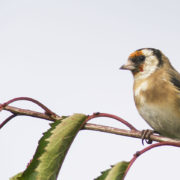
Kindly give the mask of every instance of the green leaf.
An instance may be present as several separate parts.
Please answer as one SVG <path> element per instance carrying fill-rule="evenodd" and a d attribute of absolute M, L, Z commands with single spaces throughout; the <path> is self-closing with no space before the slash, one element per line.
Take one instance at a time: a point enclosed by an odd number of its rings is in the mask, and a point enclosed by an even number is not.
<path fill-rule="evenodd" d="M 23 173 L 21 177 L 18 177 L 15 179 L 20 180 L 56 180 L 64 159 L 71 144 L 85 121 L 87 116 L 83 114 L 75 114 L 73 115 L 57 121 L 51 124 L 50 123 L 51 127 L 46 133 L 45 131 L 44 136 L 40 139 L 38 147 L 32 160 L 25 171 Z M 14 177 L 10 180 L 15 180 Z"/>
<path fill-rule="evenodd" d="M 122 180 L 126 171 L 127 168 L 129 164 L 129 162 L 121 161 L 123 162 L 120 162 L 116 164 L 113 166 L 112 167 L 112 168 L 107 170 L 103 172 L 101 173 L 103 174 L 94 180 Z"/>
<path fill-rule="evenodd" d="M 21 172 L 19 173 L 13 177 L 9 179 L 12 180 L 16 180 L 20 177 L 21 177 L 23 173 Z"/>

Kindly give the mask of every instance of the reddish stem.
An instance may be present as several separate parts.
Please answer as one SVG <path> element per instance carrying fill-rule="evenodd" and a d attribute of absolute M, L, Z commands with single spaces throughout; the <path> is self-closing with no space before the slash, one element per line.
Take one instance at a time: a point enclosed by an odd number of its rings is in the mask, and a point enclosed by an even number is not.
<path fill-rule="evenodd" d="M 17 116 L 16 114 L 13 114 L 6 119 L 0 124 L 0 129 L 8 122 L 13 118 Z"/>
<path fill-rule="evenodd" d="M 123 119 L 115 115 L 106 113 L 102 113 L 96 112 L 98 113 L 93 113 L 92 115 L 88 116 L 88 117 L 84 123 L 83 125 L 89 121 L 90 120 L 94 118 L 101 117 L 108 117 L 119 121 L 128 127 L 132 130 L 138 131 L 137 130 L 133 125 L 132 125 Z"/>
<path fill-rule="evenodd" d="M 53 116 L 51 115 L 55 116 L 57 115 L 44 105 L 38 101 L 34 99 L 27 97 L 17 97 L 19 98 L 15 98 L 8 101 L 2 104 L 1 103 L 1 108 L 3 108 L 8 105 L 16 101 L 24 100 L 33 102 L 34 103 L 41 107 L 44 111 L 45 109 L 45 113 L 48 115 Z"/>
<path fill-rule="evenodd" d="M 124 175 L 123 180 L 124 180 L 124 179 L 128 172 L 131 167 L 137 158 L 141 155 L 149 150 L 151 150 L 151 149 L 156 147 L 168 145 L 178 147 L 180 147 L 180 143 L 178 142 L 159 142 L 154 144 L 153 144 L 145 148 L 140 151 L 136 152 L 136 154 L 134 154 L 134 156 L 131 160 L 128 166 Z"/>

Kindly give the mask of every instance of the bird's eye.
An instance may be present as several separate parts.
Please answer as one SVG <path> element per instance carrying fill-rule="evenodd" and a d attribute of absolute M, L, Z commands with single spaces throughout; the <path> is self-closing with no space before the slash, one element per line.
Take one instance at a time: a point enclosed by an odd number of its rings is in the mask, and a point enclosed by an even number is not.
<path fill-rule="evenodd" d="M 132 62 L 137 63 L 138 63 L 138 64 L 143 62 L 145 60 L 145 56 L 143 55 L 139 55 L 141 56 L 136 56 L 131 59 Z"/>
<path fill-rule="evenodd" d="M 145 60 L 145 56 L 142 55 L 138 57 L 138 61 L 143 62 Z"/>

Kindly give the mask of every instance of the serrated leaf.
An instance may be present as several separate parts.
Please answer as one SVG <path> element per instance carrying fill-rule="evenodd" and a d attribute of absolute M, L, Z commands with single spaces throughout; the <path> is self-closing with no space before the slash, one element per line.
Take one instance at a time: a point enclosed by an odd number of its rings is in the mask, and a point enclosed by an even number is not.
<path fill-rule="evenodd" d="M 62 165 L 63 161 L 70 146 L 78 132 L 81 128 L 86 118 L 87 117 L 83 114 L 75 114 L 73 115 L 65 118 L 61 120 L 59 120 L 51 124 L 50 123 L 51 127 L 46 133 L 45 131 L 44 136 L 40 139 L 39 144 L 32 161 L 31 162 L 23 173 L 21 177 L 18 177 L 15 179 L 20 180 L 56 180 L 57 177 L 60 169 Z M 15 180 L 14 177 L 10 180 Z"/>
<path fill-rule="evenodd" d="M 111 168 L 101 173 L 103 174 L 94 180 L 122 180 L 124 176 L 126 170 L 129 164 L 129 162 L 123 161 L 121 162 L 120 162 L 116 164 Z"/>

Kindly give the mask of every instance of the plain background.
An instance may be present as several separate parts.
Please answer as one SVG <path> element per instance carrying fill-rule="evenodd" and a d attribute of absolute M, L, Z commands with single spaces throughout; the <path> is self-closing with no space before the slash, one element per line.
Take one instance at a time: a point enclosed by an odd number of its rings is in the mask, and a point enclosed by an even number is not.
<path fill-rule="evenodd" d="M 180 2 L 176 0 L 167 1 L 159 0 L 144 1 L 140 0 L 133 1 L 129 0 L 124 1 L 120 0 L 53 0 L 49 1 L 45 0 L 0 0 L 0 74 L 1 78 L 0 99 L 1 103 L 15 97 L 26 96 L 34 98 L 42 102 L 59 115 L 70 115 L 74 113 L 80 113 L 91 114 L 98 111 L 115 114 L 125 119 L 141 130 L 150 128 L 139 115 L 134 104 L 132 92 L 133 79 L 130 72 L 120 71 L 119 67 L 125 62 L 130 53 L 137 49 L 147 47 L 159 48 L 170 59 L 172 64 L 180 71 L 180 27 L 179 23 L 180 11 Z M 129 161 L 135 152 L 143 148 L 141 140 L 91 131 L 81 131 L 76 138 L 69 151 L 58 178 L 60 180 L 91 180 L 115 163 L 124 160 Z M 49 121 L 27 117 L 17 117 L 7 124 L 0 132 L 0 179 L 4 180 L 24 170 L 27 164 L 33 156 L 39 140 L 44 132 L 49 128 Z M 162 147 L 151 150 L 139 158 L 135 163 L 125 180 L 144 179 L 148 180 L 152 179 L 175 180 L 180 179 L 179 169 L 180 155 L 180 149 L 173 147 Z M 111 119 L 100 118 L 90 122 L 123 128 L 125 127 Z M 28 102 L 19 102 L 12 105 L 39 111 L 43 110 Z M 1 121 L 9 114 L 1 111 L 0 115 Z"/>

